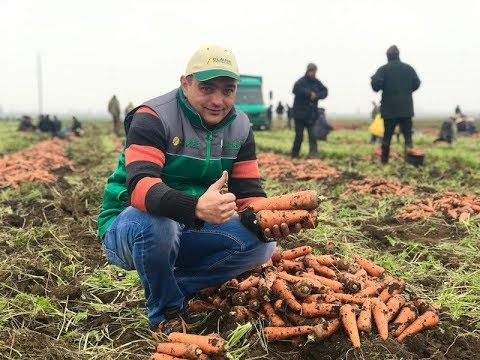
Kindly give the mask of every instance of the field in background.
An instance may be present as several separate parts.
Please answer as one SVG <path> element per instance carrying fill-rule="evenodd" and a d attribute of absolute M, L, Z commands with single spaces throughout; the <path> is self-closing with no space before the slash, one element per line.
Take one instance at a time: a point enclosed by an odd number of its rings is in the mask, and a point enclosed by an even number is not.
<path fill-rule="evenodd" d="M 381 341 L 377 336 L 362 336 L 361 352 L 353 352 L 346 336 L 340 333 L 323 343 L 294 348 L 289 344 L 271 344 L 265 349 L 254 330 L 245 336 L 252 344 L 236 354 L 239 358 L 294 359 L 474 359 L 480 351 L 480 216 L 476 215 L 462 224 L 445 216 L 431 217 L 418 222 L 404 222 L 395 218 L 402 206 L 412 202 L 420 195 L 446 191 L 480 195 L 480 140 L 462 137 L 455 145 L 441 144 L 433 146 L 434 135 L 416 133 L 414 144 L 426 150 L 425 167 L 417 168 L 395 159 L 386 166 L 365 159 L 375 148 L 370 144 L 366 119 L 358 129 L 333 131 L 326 142 L 319 142 L 319 157 L 342 174 L 338 177 L 317 181 L 298 181 L 293 178 L 280 180 L 265 179 L 264 184 L 269 196 L 304 189 L 314 189 L 329 198 L 320 205 L 320 226 L 314 230 L 307 230 L 280 243 L 283 248 L 290 248 L 300 244 L 310 244 L 318 253 L 327 252 L 326 242 L 333 242 L 335 254 L 348 257 L 355 252 L 375 260 L 394 275 L 407 281 L 407 289 L 441 305 L 441 323 L 436 329 L 421 333 L 400 345 L 394 340 Z M 57 170 L 58 181 L 50 185 L 26 183 L 15 189 L 5 187 L 0 192 L 0 359 L 146 359 L 156 343 L 148 333 L 142 290 L 135 272 L 127 272 L 106 264 L 96 233 L 96 220 L 106 179 L 115 167 L 118 156 L 118 140 L 112 136 L 110 123 L 103 122 L 85 122 L 86 135 L 67 146 L 67 152 L 75 165 L 75 171 Z M 387 196 L 379 199 L 359 193 L 346 198 L 340 196 L 352 181 L 374 175 L 417 187 L 412 196 Z M 272 152 L 288 157 L 294 133 L 276 124 L 274 131 L 255 132 L 258 153 Z M 15 122 L 0 123 L 0 154 L 9 154 L 25 148 L 42 138 L 34 134 L 22 135 L 15 131 Z M 227 336 L 235 325 L 214 313 L 205 325 Z M 403 147 L 394 140 L 392 147 L 400 153 Z M 304 143 L 301 155 L 306 155 L 308 145 Z M 433 133 L 439 129 L 440 121 L 435 124 Z M 421 129 L 419 120 L 414 127 Z M 334 125 L 339 120 L 329 119 Z"/>

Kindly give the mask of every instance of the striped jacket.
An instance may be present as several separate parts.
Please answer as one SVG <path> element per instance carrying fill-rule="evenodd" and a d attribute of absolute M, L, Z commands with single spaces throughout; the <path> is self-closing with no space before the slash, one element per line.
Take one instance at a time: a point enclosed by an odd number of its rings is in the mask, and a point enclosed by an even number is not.
<path fill-rule="evenodd" d="M 179 88 L 161 96 L 148 101 L 128 114 L 125 120 L 126 144 L 116 169 L 108 179 L 98 220 L 99 235 L 101 239 L 115 218 L 129 205 L 154 215 L 164 216 L 189 226 L 199 225 L 199 220 L 195 218 L 195 208 L 199 197 L 207 190 L 210 185 L 220 178 L 225 169 L 229 174 L 228 189 L 237 197 L 237 207 L 241 209 L 257 198 L 266 196 L 261 186 L 253 134 L 248 117 L 242 112 L 233 108 L 226 118 L 212 129 L 206 128 L 200 116 L 189 104 Z"/>

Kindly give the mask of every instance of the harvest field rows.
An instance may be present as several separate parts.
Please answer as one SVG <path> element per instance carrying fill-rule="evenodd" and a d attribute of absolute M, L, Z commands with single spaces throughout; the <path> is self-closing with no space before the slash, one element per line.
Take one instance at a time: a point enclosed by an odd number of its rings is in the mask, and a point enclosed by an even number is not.
<path fill-rule="evenodd" d="M 313 246 L 316 255 L 331 254 L 347 258 L 356 252 L 382 266 L 391 274 L 406 281 L 408 290 L 440 306 L 440 324 L 433 329 L 424 331 L 400 343 L 390 337 L 383 342 L 376 332 L 361 335 L 361 349 L 353 349 L 345 333 L 341 330 L 323 342 L 294 345 L 287 341 L 266 344 L 261 335 L 261 323 L 257 322 L 242 336 L 242 328 L 224 314 L 212 312 L 197 330 L 215 331 L 231 341 L 233 358 L 241 359 L 475 359 L 480 352 L 480 214 L 473 212 L 461 222 L 444 211 L 413 221 L 400 218 L 401 208 L 418 200 L 449 192 L 480 197 L 480 139 L 462 137 L 454 144 L 432 144 L 435 135 L 428 131 L 414 137 L 415 145 L 426 150 L 425 165 L 417 168 L 394 158 L 386 167 L 367 159 L 374 150 L 365 127 L 353 130 L 335 130 L 328 136 L 328 142 L 319 142 L 320 156 L 325 164 L 336 170 L 337 174 L 311 180 L 294 172 L 271 178 L 268 165 L 261 168 L 265 189 L 270 196 L 308 189 L 315 190 L 325 198 L 318 209 L 320 223 L 317 228 L 293 235 L 279 244 L 284 249 L 305 245 Z M 14 188 L 3 183 L 0 190 L 0 359 L 147 359 L 157 344 L 149 332 L 142 290 L 136 272 L 128 272 L 106 264 L 96 232 L 96 220 L 106 179 L 116 165 L 122 140 L 112 136 L 110 122 L 85 123 L 85 136 L 65 144 L 65 151 L 73 166 L 54 170 L 56 180 L 51 183 L 25 182 Z M 270 152 L 288 159 L 294 132 L 278 129 L 255 133 L 259 158 Z M 45 139 L 35 134 L 22 135 L 16 132 L 14 123 L 0 123 L 0 156 L 9 156 Z M 348 191 L 353 184 L 362 184 L 372 177 L 399 183 L 412 190 L 404 193 L 394 192 L 370 193 L 358 190 Z M 401 154 L 401 145 L 393 142 L 394 149 Z M 304 166 L 308 161 L 299 159 L 295 164 Z M 0 160 L 0 183 L 3 178 Z"/>

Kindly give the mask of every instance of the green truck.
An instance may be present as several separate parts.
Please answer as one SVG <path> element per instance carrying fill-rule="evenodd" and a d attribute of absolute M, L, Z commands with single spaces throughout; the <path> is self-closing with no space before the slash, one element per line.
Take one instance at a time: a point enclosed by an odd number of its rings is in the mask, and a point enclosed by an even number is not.
<path fill-rule="evenodd" d="M 268 119 L 267 114 L 267 107 L 264 102 L 263 98 L 262 83 L 262 76 L 246 75 L 240 75 L 236 98 L 235 107 L 245 112 L 248 116 L 254 130 L 266 130 L 271 128 L 271 119 Z"/>

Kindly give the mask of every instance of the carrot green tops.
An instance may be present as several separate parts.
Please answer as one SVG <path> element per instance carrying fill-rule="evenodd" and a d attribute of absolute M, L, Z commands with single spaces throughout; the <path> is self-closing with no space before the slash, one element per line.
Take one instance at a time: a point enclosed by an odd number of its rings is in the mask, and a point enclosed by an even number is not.
<path fill-rule="evenodd" d="M 254 199 L 266 196 L 261 186 L 253 135 L 248 117 L 242 112 L 234 108 L 218 125 L 210 129 L 205 126 L 200 115 L 193 110 L 183 95 L 180 88 L 148 101 L 128 114 L 125 120 L 126 140 L 125 148 L 120 156 L 117 168 L 108 179 L 98 220 L 98 232 L 102 239 L 112 221 L 129 205 L 154 215 L 164 216 L 189 226 L 197 224 L 195 209 L 198 199 L 210 185 L 220 178 L 224 169 L 229 172 L 228 189 L 237 197 L 237 207 L 242 208 Z"/>

